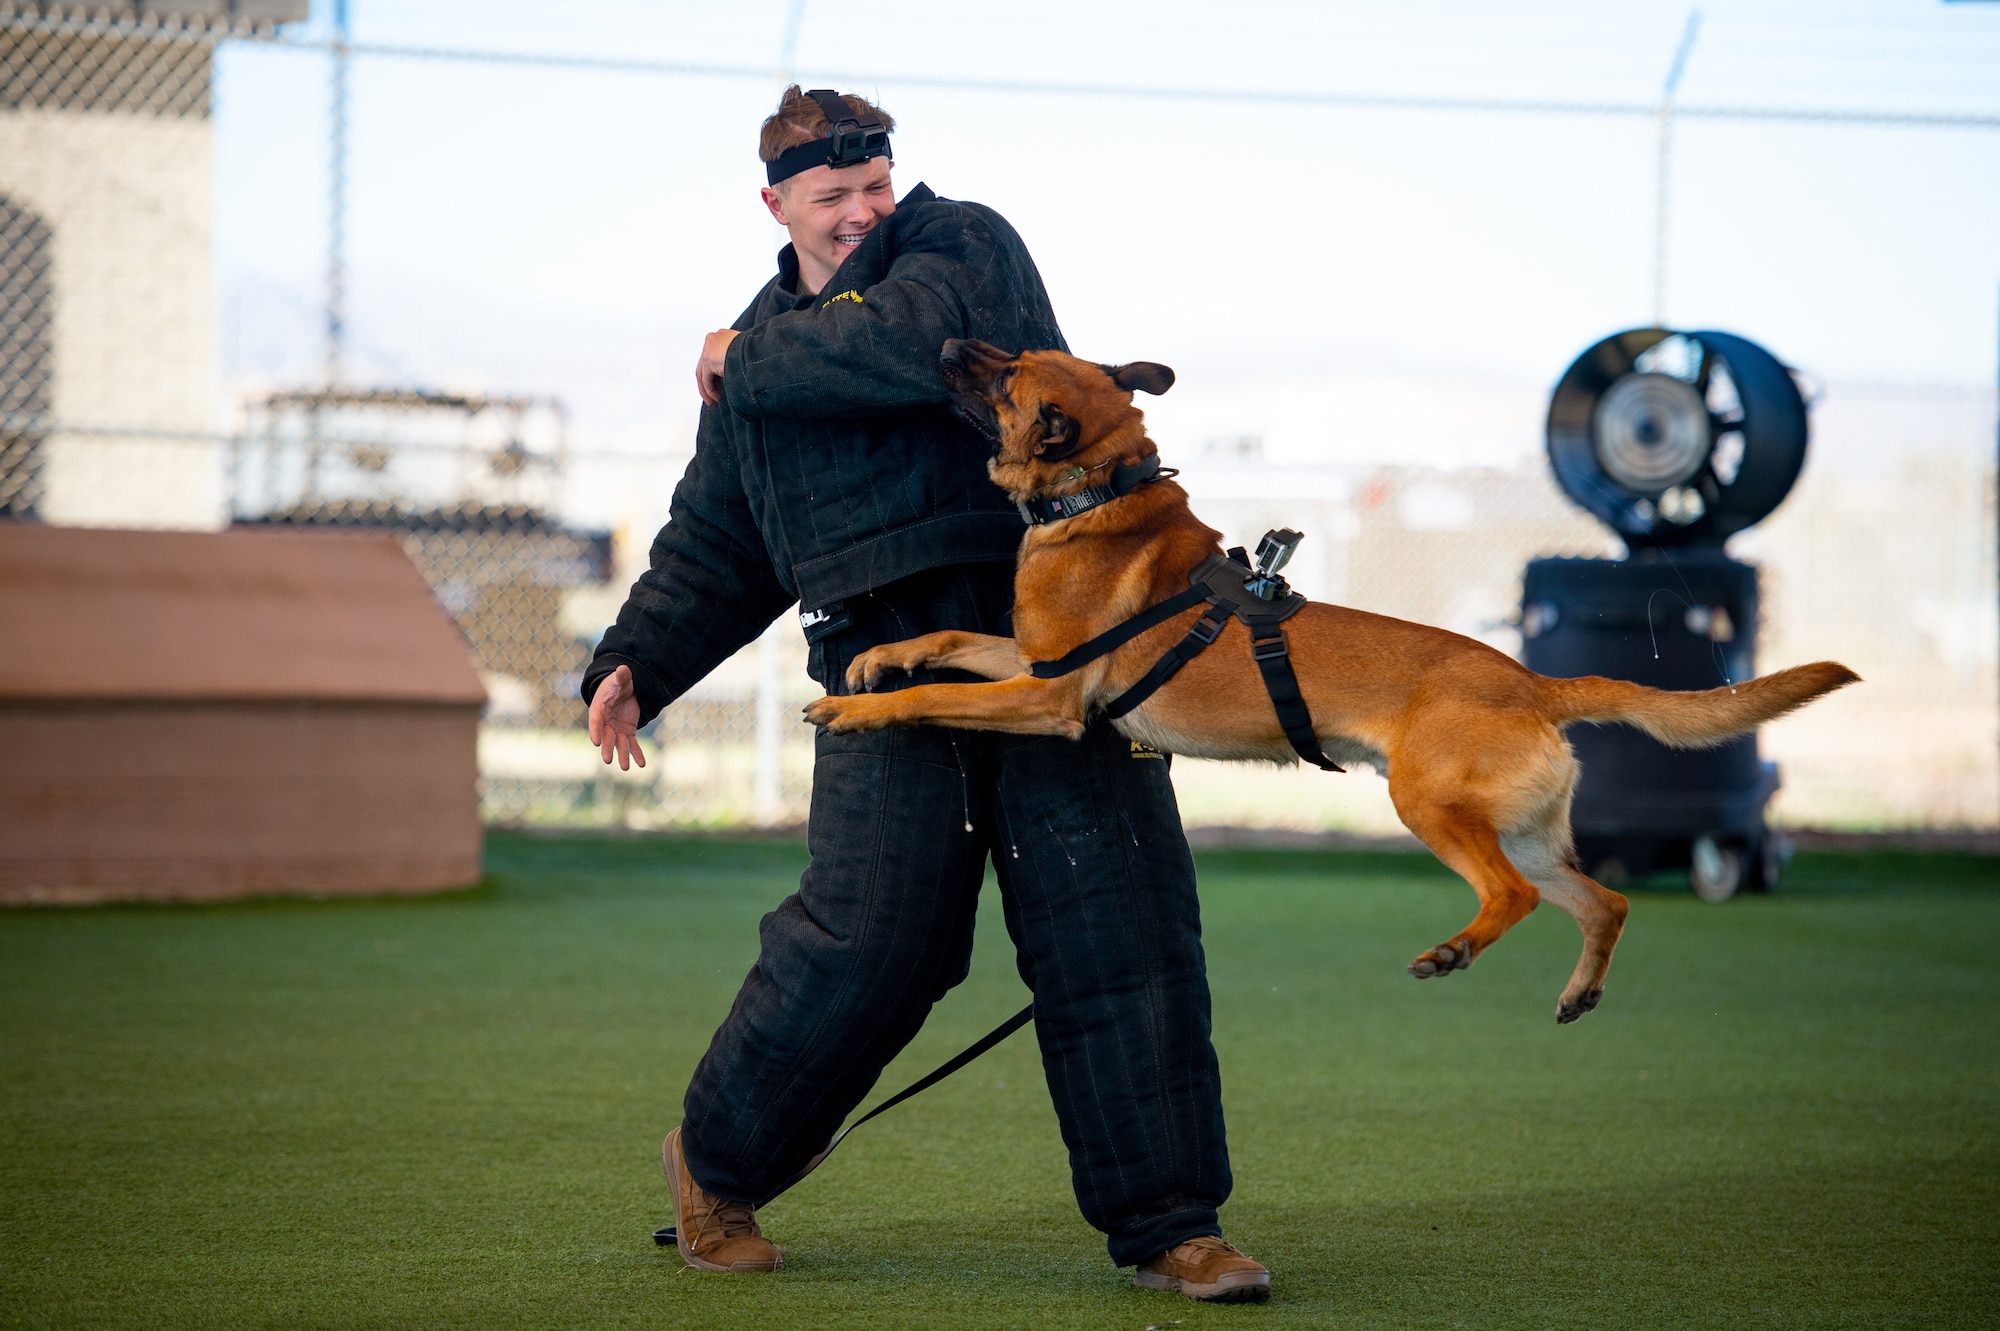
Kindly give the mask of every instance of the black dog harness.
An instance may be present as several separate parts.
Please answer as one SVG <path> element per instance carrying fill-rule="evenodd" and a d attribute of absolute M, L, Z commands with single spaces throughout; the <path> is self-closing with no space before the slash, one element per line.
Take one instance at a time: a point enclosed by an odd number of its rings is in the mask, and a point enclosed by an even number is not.
<path fill-rule="evenodd" d="M 1030 673 L 1041 679 L 1058 678 L 1106 655 L 1145 632 L 1200 604 L 1209 605 L 1179 644 L 1163 655 L 1140 680 L 1103 708 L 1106 715 L 1116 720 L 1142 704 L 1217 639 L 1231 617 L 1240 618 L 1250 633 L 1252 654 L 1287 740 L 1302 759 L 1330 772 L 1345 771 L 1326 757 L 1315 732 L 1289 656 L 1287 635 L 1280 625 L 1307 603 L 1307 597 L 1292 591 L 1276 571 L 1299 540 L 1297 532 L 1269 532 L 1259 548 L 1259 568 L 1251 569 L 1248 554 L 1240 547 L 1207 558 L 1190 573 L 1191 587 L 1096 636 L 1055 661 L 1033 663 Z"/>

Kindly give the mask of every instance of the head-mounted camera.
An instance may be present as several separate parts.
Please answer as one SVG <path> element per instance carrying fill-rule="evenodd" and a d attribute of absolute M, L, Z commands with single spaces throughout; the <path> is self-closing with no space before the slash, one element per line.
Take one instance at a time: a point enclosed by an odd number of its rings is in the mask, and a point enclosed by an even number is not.
<path fill-rule="evenodd" d="M 838 169 L 856 165 L 875 157 L 890 155 L 889 133 L 880 118 L 859 119 L 834 89 L 809 90 L 806 95 L 818 103 L 830 126 L 830 137 L 794 146 L 767 164 L 768 184 L 775 185 L 794 175 L 819 166 L 828 166 Z"/>

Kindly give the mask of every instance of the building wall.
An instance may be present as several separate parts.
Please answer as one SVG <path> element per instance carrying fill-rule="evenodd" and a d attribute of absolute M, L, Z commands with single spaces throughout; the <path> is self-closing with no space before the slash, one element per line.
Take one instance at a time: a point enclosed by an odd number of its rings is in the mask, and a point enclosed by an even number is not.
<path fill-rule="evenodd" d="M 469 885 L 481 874 L 482 838 L 476 792 L 476 706 L 372 703 L 63 703 L 0 705 L 0 903 L 221 899 L 249 895 L 423 892 Z"/>
<path fill-rule="evenodd" d="M 224 522 L 221 448 L 203 436 L 212 429 L 215 350 L 211 265 L 212 134 L 208 111 L 209 47 L 181 42 L 90 39 L 69 35 L 0 35 L 6 83 L 0 95 L 0 194 L 47 225 L 53 252 L 54 378 L 49 411 L 58 427 L 41 442 L 38 515 L 51 522 L 81 525 L 213 528 Z M 127 74 L 94 103 L 73 90 L 91 60 Z"/>

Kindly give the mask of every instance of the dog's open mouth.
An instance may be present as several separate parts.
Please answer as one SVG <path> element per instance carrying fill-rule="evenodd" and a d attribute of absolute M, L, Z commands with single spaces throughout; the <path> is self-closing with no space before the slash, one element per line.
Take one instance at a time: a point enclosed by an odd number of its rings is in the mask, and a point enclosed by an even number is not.
<path fill-rule="evenodd" d="M 951 396 L 951 408 L 954 414 L 971 426 L 997 450 L 1000 443 L 1000 433 L 997 418 L 981 391 L 976 387 L 960 365 L 947 360 L 942 367 L 944 379 Z"/>

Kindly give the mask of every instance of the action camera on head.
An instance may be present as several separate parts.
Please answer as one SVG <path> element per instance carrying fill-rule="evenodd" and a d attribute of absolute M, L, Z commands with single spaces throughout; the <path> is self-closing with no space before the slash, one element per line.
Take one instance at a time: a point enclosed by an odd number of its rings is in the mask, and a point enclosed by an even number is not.
<path fill-rule="evenodd" d="M 876 157 L 890 156 L 890 135 L 881 118 L 871 115 L 865 121 L 855 114 L 836 91 L 818 88 L 805 94 L 818 103 L 830 126 L 830 137 L 816 140 L 787 149 L 767 165 L 768 184 L 774 185 L 804 171 L 823 166 L 840 169 L 860 164 Z"/>
<path fill-rule="evenodd" d="M 858 119 L 838 94 L 831 90 L 810 90 L 807 95 L 819 104 L 831 127 L 831 136 L 826 164 L 838 168 L 854 165 L 887 153 L 889 140 L 888 132 L 879 118 L 872 117 L 866 121 Z"/>

